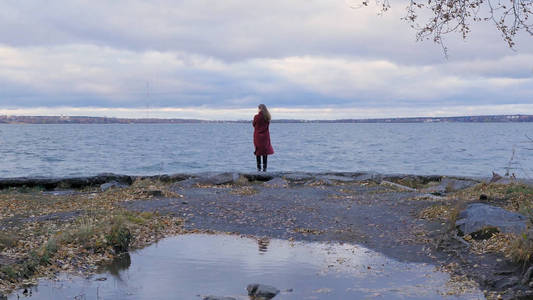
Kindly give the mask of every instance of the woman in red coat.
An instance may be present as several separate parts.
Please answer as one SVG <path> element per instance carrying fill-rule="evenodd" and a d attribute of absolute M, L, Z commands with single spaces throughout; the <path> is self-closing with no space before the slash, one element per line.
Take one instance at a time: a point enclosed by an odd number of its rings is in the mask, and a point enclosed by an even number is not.
<path fill-rule="evenodd" d="M 258 106 L 258 113 L 254 117 L 253 123 L 254 129 L 254 143 L 255 149 L 254 153 L 256 156 L 257 166 L 257 170 L 261 172 L 261 157 L 263 161 L 263 171 L 266 172 L 267 166 L 267 155 L 275 154 L 271 144 L 269 131 L 269 127 L 271 116 L 267 108 L 263 103 Z"/>

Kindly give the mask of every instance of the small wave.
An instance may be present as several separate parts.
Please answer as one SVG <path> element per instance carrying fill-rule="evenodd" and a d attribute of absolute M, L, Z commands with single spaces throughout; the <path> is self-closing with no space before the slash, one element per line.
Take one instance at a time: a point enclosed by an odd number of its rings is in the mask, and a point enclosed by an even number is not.
<path fill-rule="evenodd" d="M 59 157 L 55 157 L 45 156 L 46 157 L 42 157 L 42 160 L 46 162 L 59 162 L 66 161 L 63 158 Z"/>

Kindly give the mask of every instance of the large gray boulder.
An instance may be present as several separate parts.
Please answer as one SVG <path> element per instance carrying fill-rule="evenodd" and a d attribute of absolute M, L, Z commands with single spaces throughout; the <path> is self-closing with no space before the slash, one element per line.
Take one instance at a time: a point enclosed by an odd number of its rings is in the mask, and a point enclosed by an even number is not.
<path fill-rule="evenodd" d="M 278 294 L 279 294 L 280 290 L 272 286 L 260 284 L 254 283 L 256 284 L 250 284 L 247 286 L 248 296 L 263 299 L 270 299 L 274 297 Z"/>
<path fill-rule="evenodd" d="M 498 232 L 520 234 L 527 230 L 527 225 L 526 224 L 527 218 L 520 214 L 508 211 L 499 207 L 494 206 L 482 203 L 473 203 L 460 213 L 456 222 L 456 227 L 462 234 L 466 235 L 470 234 L 475 238 L 477 237 L 484 238 L 484 233 L 489 232 Z"/>

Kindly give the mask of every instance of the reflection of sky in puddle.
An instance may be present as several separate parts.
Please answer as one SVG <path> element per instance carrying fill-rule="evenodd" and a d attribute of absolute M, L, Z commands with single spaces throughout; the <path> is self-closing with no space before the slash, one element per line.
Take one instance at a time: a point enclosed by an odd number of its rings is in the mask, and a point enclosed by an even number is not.
<path fill-rule="evenodd" d="M 231 296 L 245 300 L 245 285 L 255 282 L 272 285 L 283 291 L 274 299 L 484 299 L 479 291 L 459 297 L 441 296 L 446 290 L 447 274 L 438 272 L 430 265 L 398 262 L 362 247 L 348 244 L 296 243 L 280 240 L 257 240 L 233 236 L 196 234 L 179 236 L 163 240 L 156 244 L 134 253 L 111 266 L 107 271 L 88 280 L 76 277 L 64 277 L 59 281 L 41 281 L 38 287 L 33 288 L 31 299 L 202 299 L 197 295 Z M 17 295 L 13 294 L 8 299 L 17 299 Z M 95 280 L 106 276 L 106 281 Z"/>

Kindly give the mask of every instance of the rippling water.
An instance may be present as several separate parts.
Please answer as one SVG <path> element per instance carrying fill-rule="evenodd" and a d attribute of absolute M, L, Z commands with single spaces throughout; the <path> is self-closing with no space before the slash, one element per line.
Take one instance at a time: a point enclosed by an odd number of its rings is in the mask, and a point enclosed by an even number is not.
<path fill-rule="evenodd" d="M 269 171 L 373 171 L 387 173 L 434 174 L 475 176 L 490 176 L 492 170 L 504 173 L 509 165 L 519 177 L 533 177 L 533 149 L 533 144 L 525 135 L 533 136 L 533 123 L 465 123 L 391 124 L 271 124 L 271 138 L 276 154 L 269 159 Z M 108 172 L 136 175 L 148 175 L 168 173 L 214 171 L 233 171 L 248 172 L 256 170 L 252 139 L 253 129 L 251 124 L 177 124 L 87 125 L 83 124 L 63 125 L 4 125 L 0 126 L 0 177 L 39 176 L 82 176 Z M 515 156 L 510 163 L 514 150 Z"/>

